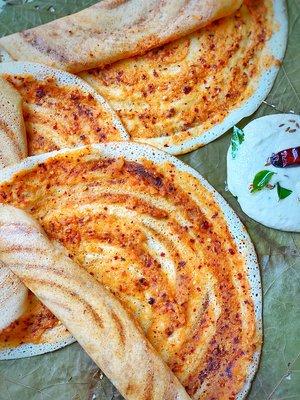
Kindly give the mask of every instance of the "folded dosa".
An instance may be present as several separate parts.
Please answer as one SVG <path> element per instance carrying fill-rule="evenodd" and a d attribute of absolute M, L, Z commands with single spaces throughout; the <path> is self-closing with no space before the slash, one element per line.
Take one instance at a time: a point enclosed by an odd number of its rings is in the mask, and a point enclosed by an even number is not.
<path fill-rule="evenodd" d="M 4 79 L 0 76 L 0 169 L 13 164 L 26 157 L 27 153 L 27 149 L 25 128 L 22 111 L 22 99 L 17 90 Z"/>
<path fill-rule="evenodd" d="M 22 99 L 18 92 L 5 80 L 0 77 L 0 169 L 18 162 L 27 155 L 27 150 L 25 129 L 22 111 Z M 27 289 L 11 271 L 3 265 L 0 264 L 0 330 L 7 327 L 23 313 L 26 307 L 27 301 Z"/>
<path fill-rule="evenodd" d="M 160 358 L 135 323 L 129 316 L 115 297 L 98 282 L 86 271 L 69 258 L 62 247 L 51 242 L 44 233 L 36 221 L 19 209 L 5 205 L 0 205 L 0 258 L 38 297 L 68 328 L 91 357 L 115 385 L 124 397 L 129 400 L 162 400 L 189 400 L 190 398 L 178 380 Z"/>
<path fill-rule="evenodd" d="M 141 53 L 194 31 L 217 19 L 234 12 L 241 4 L 242 0 L 173 0 L 169 1 L 153 0 L 104 0 L 80 12 L 51 22 L 47 24 L 2 38 L 0 44 L 15 60 L 22 60 L 39 62 L 73 72 L 77 72 L 103 65 Z"/>

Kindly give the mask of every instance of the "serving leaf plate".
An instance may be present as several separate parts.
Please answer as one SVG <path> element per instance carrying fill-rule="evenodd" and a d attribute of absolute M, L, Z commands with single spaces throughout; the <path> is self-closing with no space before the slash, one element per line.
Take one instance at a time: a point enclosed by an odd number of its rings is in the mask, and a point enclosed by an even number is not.
<path fill-rule="evenodd" d="M 226 155 L 230 140 L 231 131 L 207 146 L 179 158 L 199 172 L 222 194 L 239 216 L 246 227 L 255 245 L 260 262 L 263 288 L 264 344 L 260 366 L 248 397 L 249 400 L 268 400 L 299 399 L 300 389 L 300 235 L 280 232 L 264 227 L 248 218 L 240 209 L 235 199 L 226 189 Z M 111 384 L 83 351 L 78 344 L 73 344 L 61 350 L 41 356 L 0 362 L 0 400 L 45 400 L 49 399 L 100 400 L 122 399 Z M 273 88 L 266 100 L 255 114 L 241 122 L 241 128 L 252 119 L 268 114 L 281 112 L 300 113 L 300 53 L 299 49 L 300 31 L 300 4 L 298 0 L 288 0 L 289 26 L 289 33 L 287 53 Z M 9 0 L 0 2 L 0 34 L 4 35 L 38 25 L 88 6 L 96 2 L 89 0 L 74 1 L 66 0 L 32 0 Z"/>

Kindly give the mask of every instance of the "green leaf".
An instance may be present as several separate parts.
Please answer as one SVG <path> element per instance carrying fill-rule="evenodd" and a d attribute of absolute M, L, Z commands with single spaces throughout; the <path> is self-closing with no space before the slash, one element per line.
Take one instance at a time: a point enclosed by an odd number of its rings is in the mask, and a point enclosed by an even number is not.
<path fill-rule="evenodd" d="M 277 183 L 277 191 L 279 199 L 282 200 L 288 197 L 293 191 L 289 189 L 285 188 L 282 187 L 278 181 Z"/>
<path fill-rule="evenodd" d="M 223 187 L 226 176 L 226 153 L 230 143 L 230 132 L 202 148 L 180 157 L 184 161 L 198 171 L 222 194 L 239 216 L 246 227 L 255 245 L 261 268 L 263 293 L 264 337 L 263 351 L 259 369 L 248 396 L 247 400 L 298 400 L 300 391 L 300 291 L 300 234 L 280 231 L 264 227 L 242 213 L 235 198 Z M 67 399 L 82 400 L 89 398 L 100 400 L 122 400 L 106 377 L 99 374 L 99 370 L 78 344 L 73 344 L 61 350 L 35 357 L 0 362 L 0 400 L 63 400 Z M 266 101 L 255 114 L 242 121 L 247 123 L 254 119 L 268 114 L 293 111 L 300 115 L 300 55 L 299 48 L 300 26 L 300 0 L 287 0 L 289 19 L 289 42 L 284 62 L 274 86 Z M 0 0 L 0 36 L 31 27 L 76 11 L 98 1 L 94 0 L 24 0 L 22 5 L 6 5 L 4 1 Z M 55 6 L 55 12 L 51 12 L 51 6 Z"/>
<path fill-rule="evenodd" d="M 235 159 L 239 148 L 241 144 L 244 140 L 244 134 L 243 130 L 235 126 L 234 125 L 231 141 L 231 150 L 232 158 Z"/>
<path fill-rule="evenodd" d="M 267 186 L 270 183 L 272 176 L 276 173 L 268 170 L 262 170 L 257 173 L 254 178 L 252 184 L 251 192 L 253 193 L 261 190 Z"/>

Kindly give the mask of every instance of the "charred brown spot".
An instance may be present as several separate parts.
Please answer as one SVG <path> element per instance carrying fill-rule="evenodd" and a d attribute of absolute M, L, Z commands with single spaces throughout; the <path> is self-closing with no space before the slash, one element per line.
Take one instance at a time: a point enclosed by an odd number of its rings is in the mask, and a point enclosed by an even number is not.
<path fill-rule="evenodd" d="M 148 301 L 149 304 L 152 305 L 155 303 L 155 299 L 151 297 L 150 297 Z"/>
<path fill-rule="evenodd" d="M 38 89 L 37 87 L 36 93 L 36 97 L 39 99 L 43 98 L 46 94 L 45 90 L 44 89 L 44 88 L 39 87 Z"/>
<path fill-rule="evenodd" d="M 183 89 L 184 94 L 189 94 L 192 90 L 193 89 L 189 86 L 184 86 Z"/>
<path fill-rule="evenodd" d="M 163 182 L 162 178 L 147 170 L 143 165 L 136 163 L 131 162 L 131 163 L 126 164 L 128 165 L 128 169 L 129 171 L 134 173 L 152 185 L 158 188 L 162 187 L 163 183 Z"/>

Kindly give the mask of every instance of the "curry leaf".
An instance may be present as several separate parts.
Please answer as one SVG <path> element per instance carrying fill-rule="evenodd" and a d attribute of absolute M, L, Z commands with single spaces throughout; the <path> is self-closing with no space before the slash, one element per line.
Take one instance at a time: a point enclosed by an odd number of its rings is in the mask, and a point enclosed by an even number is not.
<path fill-rule="evenodd" d="M 243 130 L 235 126 L 234 125 L 231 141 L 231 150 L 232 158 L 235 159 L 239 148 L 242 143 L 244 140 L 244 134 Z"/>
<path fill-rule="evenodd" d="M 293 191 L 289 189 L 282 187 L 278 181 L 277 184 L 277 191 L 279 199 L 282 200 L 288 197 Z"/>
<path fill-rule="evenodd" d="M 252 184 L 251 193 L 256 192 L 261 190 L 267 186 L 270 183 L 272 176 L 276 173 L 268 170 L 262 170 L 257 173 L 254 178 Z"/>

